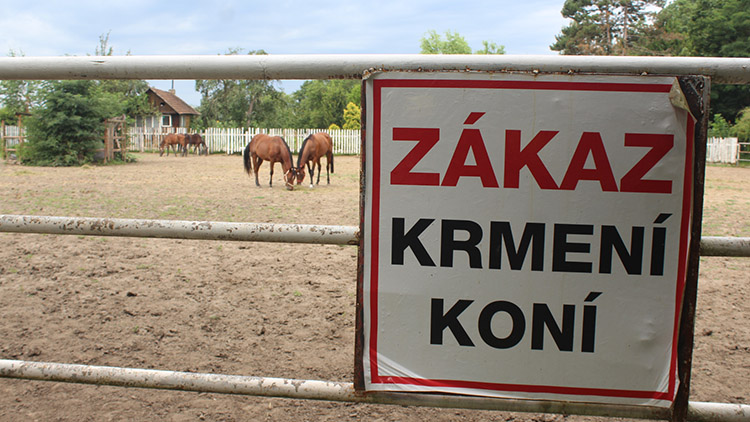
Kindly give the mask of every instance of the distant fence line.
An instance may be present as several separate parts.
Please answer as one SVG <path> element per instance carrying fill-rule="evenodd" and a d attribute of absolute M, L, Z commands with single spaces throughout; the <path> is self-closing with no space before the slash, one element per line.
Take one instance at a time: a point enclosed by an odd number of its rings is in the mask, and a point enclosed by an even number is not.
<path fill-rule="evenodd" d="M 360 153 L 361 140 L 360 130 L 348 130 L 257 128 L 209 128 L 199 132 L 204 138 L 210 152 L 232 154 L 241 153 L 252 137 L 260 132 L 284 137 L 293 153 L 298 153 L 302 143 L 308 134 L 319 132 L 326 132 L 330 134 L 333 140 L 334 148 L 334 154 L 342 155 L 356 155 Z M 718 163 L 737 164 L 743 161 L 750 161 L 750 143 L 738 142 L 738 138 L 734 137 L 727 138 L 711 138 L 707 139 L 706 162 L 711 163 Z M 156 151 L 164 137 L 170 133 L 186 133 L 186 128 L 155 128 L 131 127 L 128 130 L 129 142 L 129 150 L 135 152 Z M 5 125 L 0 136 L 3 140 L 6 148 L 11 148 L 19 142 L 18 138 L 25 135 L 25 128 L 9 125 Z"/>
<path fill-rule="evenodd" d="M 707 139 L 706 162 L 715 163 L 737 164 L 740 159 L 740 144 L 737 137 L 721 138 L 712 138 Z"/>
<path fill-rule="evenodd" d="M 0 125 L 0 152 L 4 158 L 8 158 L 10 153 L 15 153 L 17 146 L 21 143 L 25 136 L 25 128 L 11 125 L 5 125 L 4 120 Z"/>
<path fill-rule="evenodd" d="M 298 153 L 302 143 L 309 134 L 319 132 L 326 132 L 332 137 L 334 148 L 334 154 L 355 155 L 360 153 L 360 147 L 361 139 L 360 130 L 293 129 L 267 128 L 207 128 L 206 130 L 197 132 L 202 135 L 210 152 L 232 154 L 241 153 L 254 135 L 262 133 L 283 137 L 289 146 L 293 153 Z M 130 151 L 137 151 L 141 152 L 158 150 L 160 143 L 168 133 L 186 133 L 186 128 L 170 128 L 166 130 L 162 128 L 153 128 L 131 127 L 128 132 L 130 138 L 129 147 Z"/>

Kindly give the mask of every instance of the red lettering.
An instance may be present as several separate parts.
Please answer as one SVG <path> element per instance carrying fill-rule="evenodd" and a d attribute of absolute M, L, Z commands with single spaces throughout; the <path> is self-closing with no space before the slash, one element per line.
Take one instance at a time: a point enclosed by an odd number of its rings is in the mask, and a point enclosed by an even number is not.
<path fill-rule="evenodd" d="M 526 166 L 540 189 L 575 190 L 581 180 L 598 181 L 603 192 L 618 192 L 618 187 L 601 134 L 597 132 L 583 132 L 559 188 L 538 153 L 560 132 L 556 131 L 539 131 L 525 147 L 521 149 L 521 130 L 506 130 L 504 180 L 504 188 L 519 188 L 521 170 Z M 441 183 L 441 173 L 412 171 L 415 167 L 440 140 L 440 128 L 393 128 L 393 141 L 416 141 L 417 143 L 395 167 L 391 172 L 391 185 L 456 186 L 461 177 L 479 177 L 484 188 L 498 188 L 498 182 L 483 138 L 479 129 L 464 129 L 457 144 Z M 672 180 L 643 179 L 667 154 L 674 147 L 674 134 L 647 134 L 625 133 L 624 147 L 646 147 L 651 149 L 620 179 L 619 191 L 623 192 L 642 193 L 672 193 Z M 472 124 L 485 113 L 472 113 L 465 124 Z M 474 159 L 474 165 L 466 164 L 470 152 Z M 593 162 L 593 168 L 585 168 L 590 156 Z"/>
<path fill-rule="evenodd" d="M 625 192 L 660 193 L 672 193 L 672 180 L 644 180 L 643 178 L 672 148 L 674 144 L 673 135 L 665 134 L 640 134 L 626 133 L 624 145 L 627 147 L 650 147 L 651 149 L 628 173 L 623 176 L 620 182 L 620 191 Z"/>
<path fill-rule="evenodd" d="M 443 180 L 442 186 L 456 186 L 460 177 L 480 177 L 483 187 L 492 187 L 497 188 L 499 186 L 482 137 L 479 129 L 464 129 L 459 140 Z M 466 165 L 466 160 L 470 149 L 473 153 L 476 165 Z"/>
<path fill-rule="evenodd" d="M 414 185 L 435 186 L 439 185 L 440 173 L 413 172 L 411 171 L 416 165 L 430 150 L 439 140 L 439 128 L 393 128 L 393 141 L 419 141 L 414 147 L 391 172 L 391 185 Z"/>
<path fill-rule="evenodd" d="M 599 181 L 603 191 L 608 191 L 617 192 L 617 186 L 609 160 L 600 134 L 596 132 L 584 132 L 581 137 L 578 145 L 570 163 L 560 187 L 563 190 L 575 190 L 579 180 L 586 180 Z M 584 169 L 589 153 L 593 157 L 594 165 L 594 169 Z"/>
<path fill-rule="evenodd" d="M 541 149 L 549 143 L 559 131 L 540 131 L 525 148 L 521 149 L 521 130 L 506 130 L 504 181 L 504 188 L 519 188 L 519 175 L 520 171 L 523 167 L 527 167 L 541 189 L 557 189 L 557 185 L 538 155 Z"/>

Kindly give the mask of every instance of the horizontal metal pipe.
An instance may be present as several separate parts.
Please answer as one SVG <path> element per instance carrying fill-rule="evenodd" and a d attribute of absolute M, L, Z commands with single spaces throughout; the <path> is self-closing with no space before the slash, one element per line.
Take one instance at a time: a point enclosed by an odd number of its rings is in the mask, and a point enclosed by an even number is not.
<path fill-rule="evenodd" d="M 290 224 L 223 222 L 163 220 L 152 220 L 105 218 L 0 215 L 0 232 L 105 236 L 189 239 L 241 241 L 252 241 L 352 245 L 358 245 L 358 228 L 353 226 L 308 225 Z"/>
<path fill-rule="evenodd" d="M 160 238 L 211 240 L 250 241 L 352 245 L 359 245 L 359 229 L 355 226 L 306 225 L 287 224 L 159 220 L 75 217 L 34 216 L 30 215 L 0 215 L 0 232 L 105 236 Z M 701 240 L 700 254 L 706 256 L 750 257 L 750 237 L 714 237 L 704 236 Z"/>
<path fill-rule="evenodd" d="M 578 73 L 686 75 L 690 74 L 710 76 L 718 83 L 750 84 L 750 58 L 684 57 L 626 56 L 504 55 L 441 55 L 401 54 L 335 54 L 331 55 L 223 55 L 127 56 L 46 57 L 0 57 L 0 79 L 30 80 L 77 79 L 316 79 L 361 78 L 364 72 L 372 70 L 412 70 L 419 71 L 442 70 L 521 71 Z"/>
<path fill-rule="evenodd" d="M 143 369 L 11 360 L 0 360 L 0 377 L 34 380 L 188 391 L 273 397 L 381 404 L 390 404 L 432 407 L 570 414 L 648 419 L 669 419 L 669 410 L 664 408 L 550 401 L 520 400 L 433 394 L 376 392 L 364 394 L 355 392 L 352 383 L 309 380 L 302 380 Z M 691 402 L 688 409 L 688 420 L 701 422 L 724 421 L 750 421 L 750 406 L 738 404 L 707 403 Z"/>
<path fill-rule="evenodd" d="M 714 237 L 704 236 L 701 238 L 700 251 L 700 255 L 704 256 L 746 257 L 750 257 L 750 237 Z"/>

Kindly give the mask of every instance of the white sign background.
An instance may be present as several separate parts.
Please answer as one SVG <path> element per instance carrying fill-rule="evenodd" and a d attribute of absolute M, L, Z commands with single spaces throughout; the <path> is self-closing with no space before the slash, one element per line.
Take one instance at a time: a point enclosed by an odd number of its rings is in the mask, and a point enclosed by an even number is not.
<path fill-rule="evenodd" d="M 670 406 L 676 390 L 676 352 L 678 312 L 685 277 L 692 185 L 692 116 L 670 100 L 670 94 L 681 94 L 673 77 L 644 77 L 454 73 L 387 73 L 373 73 L 366 82 L 366 171 L 363 256 L 364 326 L 364 377 L 366 390 L 443 392 L 502 397 Z M 520 130 L 522 149 L 541 131 L 559 132 L 537 154 L 559 187 L 583 132 L 599 132 L 618 187 L 621 179 L 651 148 L 624 146 L 625 133 L 673 135 L 674 146 L 642 179 L 671 181 L 671 193 L 605 192 L 599 180 L 579 180 L 574 190 L 541 189 L 527 166 L 519 170 L 519 188 L 504 188 L 506 130 Z M 464 129 L 479 129 L 499 187 L 484 187 L 480 177 L 461 176 L 455 186 L 391 185 L 391 173 L 418 142 L 394 140 L 394 128 L 439 128 L 439 140 L 410 172 L 440 174 L 441 183 Z M 521 270 L 511 270 L 503 247 L 501 269 L 488 269 L 490 221 L 510 222 L 517 246 L 527 222 L 545 223 L 544 271 L 530 271 L 531 249 Z M 482 341 L 476 325 L 481 311 L 488 303 L 505 300 L 518 306 L 525 316 L 526 329 L 521 341 L 510 349 L 496 349 Z M 484 229 L 480 249 L 483 268 L 470 268 L 467 252 L 454 251 L 452 267 L 440 267 L 440 221 L 449 219 L 474 221 Z M 599 244 L 602 225 L 615 226 L 625 245 L 630 248 L 632 226 L 644 227 L 643 275 L 627 274 L 615 251 L 610 274 L 599 274 Z M 531 349 L 531 329 L 534 304 L 546 304 L 560 326 L 564 304 L 575 305 L 574 351 L 560 351 L 545 328 L 544 350 Z M 567 252 L 567 261 L 592 262 L 592 273 L 551 272 L 554 224 L 594 225 L 593 235 L 568 235 L 567 242 L 590 244 L 590 252 Z M 391 264 L 392 219 L 403 218 L 406 232 L 422 217 L 436 220 L 418 236 L 436 266 L 421 266 L 410 248 L 405 249 L 403 266 Z M 457 317 L 475 346 L 460 346 L 449 328 L 443 331 L 443 344 L 430 344 L 431 299 L 444 299 L 444 314 L 459 300 L 474 301 Z M 663 277 L 648 275 L 653 227 L 667 228 Z M 581 352 L 583 305 L 596 305 L 595 352 Z M 492 332 L 501 339 L 511 331 L 511 319 L 501 311 L 492 318 Z M 475 149 L 470 150 L 463 165 L 474 166 Z M 594 302 L 584 302 L 590 292 L 602 292 Z M 672 214 L 664 223 L 654 223 L 659 214 Z M 475 123 L 466 119 L 473 113 L 484 113 Z M 593 156 L 587 157 L 585 169 L 594 169 Z"/>

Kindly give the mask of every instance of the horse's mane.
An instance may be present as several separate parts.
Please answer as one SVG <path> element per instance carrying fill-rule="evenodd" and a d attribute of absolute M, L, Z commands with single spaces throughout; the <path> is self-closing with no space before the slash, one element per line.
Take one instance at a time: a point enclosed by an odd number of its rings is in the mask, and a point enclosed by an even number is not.
<path fill-rule="evenodd" d="M 288 152 L 290 161 L 290 164 L 293 168 L 293 156 L 291 151 L 288 145 L 283 137 L 279 136 L 279 137 L 282 141 Z"/>
<path fill-rule="evenodd" d="M 307 142 L 312 136 L 312 134 L 309 134 L 304 140 L 300 148 L 298 158 L 297 167 L 299 168 L 301 165 L 302 156 Z"/>

